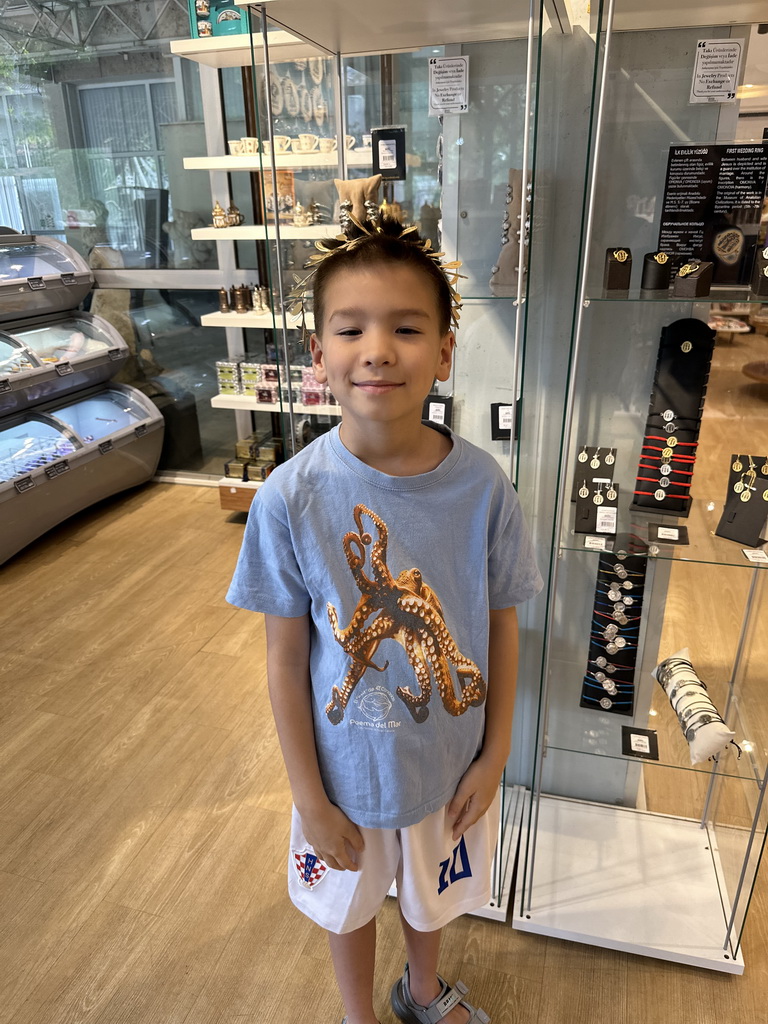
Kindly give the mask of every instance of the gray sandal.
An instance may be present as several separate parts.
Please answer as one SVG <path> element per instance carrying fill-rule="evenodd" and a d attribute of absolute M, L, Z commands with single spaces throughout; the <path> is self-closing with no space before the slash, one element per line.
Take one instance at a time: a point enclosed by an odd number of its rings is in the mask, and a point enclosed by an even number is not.
<path fill-rule="evenodd" d="M 427 1006 L 421 1006 L 414 1001 L 411 995 L 409 985 L 409 968 L 407 962 L 403 976 L 394 984 L 391 994 L 391 1006 L 396 1015 L 406 1024 L 439 1024 L 455 1006 L 460 1005 L 469 1012 L 468 1024 L 490 1024 L 490 1019 L 485 1012 L 472 1006 L 462 998 L 469 989 L 459 980 L 452 988 L 440 975 L 436 976 L 441 985 L 441 993 Z"/>

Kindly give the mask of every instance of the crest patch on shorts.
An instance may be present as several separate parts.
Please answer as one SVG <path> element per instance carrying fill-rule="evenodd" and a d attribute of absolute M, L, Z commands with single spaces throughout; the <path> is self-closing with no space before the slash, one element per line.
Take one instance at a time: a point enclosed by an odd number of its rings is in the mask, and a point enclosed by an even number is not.
<path fill-rule="evenodd" d="M 300 852 L 293 849 L 292 853 L 300 885 L 310 890 L 317 886 L 329 870 L 327 866 L 309 847 Z"/>

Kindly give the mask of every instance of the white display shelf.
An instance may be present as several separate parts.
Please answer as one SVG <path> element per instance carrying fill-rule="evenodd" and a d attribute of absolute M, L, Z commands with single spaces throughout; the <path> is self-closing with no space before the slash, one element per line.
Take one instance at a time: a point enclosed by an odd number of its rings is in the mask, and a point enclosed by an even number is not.
<path fill-rule="evenodd" d="M 219 228 L 210 227 L 192 229 L 191 236 L 193 240 L 275 240 L 275 225 L 240 225 L 235 227 Z M 316 239 L 332 237 L 340 233 L 340 225 L 327 223 L 301 227 L 290 225 L 280 225 L 279 229 L 281 240 L 300 239 Z"/>
<path fill-rule="evenodd" d="M 251 312 L 240 314 L 234 312 L 222 313 L 217 311 L 202 315 L 200 321 L 202 326 L 252 328 L 272 329 L 283 325 L 284 317 L 274 317 L 270 312 Z M 285 322 L 286 328 L 290 330 L 301 330 L 301 322 L 288 318 Z M 309 330 L 313 330 L 314 324 L 312 315 L 308 313 L 306 317 L 306 325 Z"/>
<path fill-rule="evenodd" d="M 692 820 L 619 807 L 545 796 L 541 798 L 530 911 L 521 905 L 528 872 L 518 867 L 513 924 L 516 929 L 733 974 L 744 973 L 743 959 L 723 949 L 729 905 L 717 849 L 712 849 L 712 834 Z"/>
<path fill-rule="evenodd" d="M 182 162 L 186 170 L 208 170 L 251 171 L 272 170 L 272 157 L 262 156 L 257 153 L 237 156 L 230 155 L 195 157 L 185 157 Z M 339 151 L 334 151 L 329 153 L 314 152 L 303 154 L 280 154 L 275 156 L 275 164 L 278 169 L 339 168 Z M 345 158 L 347 167 L 372 167 L 372 149 L 368 148 L 346 149 Z M 418 166 L 420 159 L 414 155 L 407 155 L 407 161 L 410 166 Z"/>
<path fill-rule="evenodd" d="M 288 404 L 281 405 L 277 403 L 267 403 L 259 402 L 253 395 L 217 395 L 212 397 L 211 402 L 212 407 L 218 409 L 227 409 L 243 411 L 281 412 L 288 412 Z M 305 405 L 294 401 L 293 406 L 294 413 L 303 414 L 326 415 L 341 416 L 341 411 L 339 405 Z"/>
<path fill-rule="evenodd" d="M 264 63 L 261 33 L 253 35 L 253 54 L 248 33 L 195 39 L 170 40 L 170 50 L 173 55 L 183 57 L 198 63 L 217 68 L 250 66 L 253 56 L 257 63 Z M 273 62 L 290 61 L 308 56 L 309 45 L 288 31 L 275 31 L 269 33 L 270 56 Z"/>
<path fill-rule="evenodd" d="M 233 489 L 233 491 L 245 489 L 256 491 L 261 487 L 263 481 L 243 481 L 235 477 L 223 476 L 218 481 L 217 486 L 222 487 L 228 487 Z"/>

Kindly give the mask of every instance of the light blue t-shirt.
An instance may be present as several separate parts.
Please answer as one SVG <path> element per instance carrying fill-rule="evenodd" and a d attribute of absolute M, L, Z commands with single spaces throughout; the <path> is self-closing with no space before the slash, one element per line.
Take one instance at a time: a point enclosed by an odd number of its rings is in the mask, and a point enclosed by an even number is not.
<path fill-rule="evenodd" d="M 537 595 L 542 585 L 517 497 L 511 483 L 490 455 L 445 429 L 454 444 L 450 453 L 433 472 L 415 476 L 389 476 L 362 463 L 343 446 L 337 426 L 277 469 L 265 481 L 252 504 L 237 567 L 226 599 L 233 605 L 278 616 L 295 617 L 309 613 L 313 624 L 310 659 L 311 695 L 319 765 L 327 795 L 357 826 L 402 829 L 446 805 L 482 745 L 488 656 L 489 609 L 517 605 Z"/>

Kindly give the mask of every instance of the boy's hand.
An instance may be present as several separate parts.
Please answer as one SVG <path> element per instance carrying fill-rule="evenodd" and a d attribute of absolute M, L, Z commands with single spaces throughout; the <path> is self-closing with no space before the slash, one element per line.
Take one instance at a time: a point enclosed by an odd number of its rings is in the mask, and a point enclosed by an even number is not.
<path fill-rule="evenodd" d="M 483 760 L 482 754 L 468 769 L 460 781 L 455 794 L 448 806 L 448 815 L 453 824 L 452 836 L 454 841 L 458 840 L 470 826 L 476 823 L 486 812 L 495 798 L 504 767 Z"/>
<path fill-rule="evenodd" d="M 364 850 L 364 842 L 360 829 L 337 807 L 329 801 L 320 809 L 300 814 L 303 834 L 318 857 L 334 870 L 358 871 L 358 855 Z"/>

